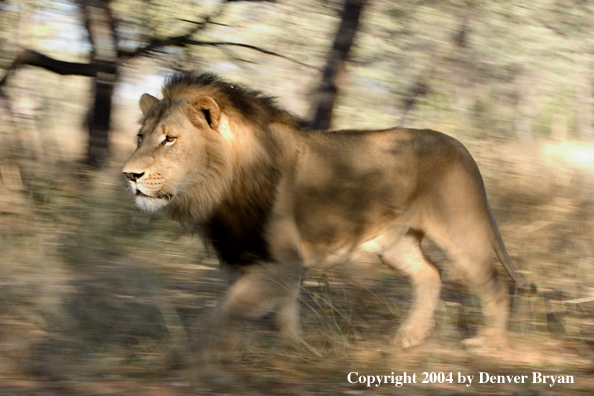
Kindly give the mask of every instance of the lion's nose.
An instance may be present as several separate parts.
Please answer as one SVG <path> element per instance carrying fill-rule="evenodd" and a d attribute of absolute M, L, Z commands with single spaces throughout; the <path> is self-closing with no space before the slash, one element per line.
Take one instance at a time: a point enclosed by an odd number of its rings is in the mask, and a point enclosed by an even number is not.
<path fill-rule="evenodd" d="M 140 173 L 127 172 L 123 172 L 123 173 L 130 181 L 135 182 L 144 175 L 144 172 Z"/>

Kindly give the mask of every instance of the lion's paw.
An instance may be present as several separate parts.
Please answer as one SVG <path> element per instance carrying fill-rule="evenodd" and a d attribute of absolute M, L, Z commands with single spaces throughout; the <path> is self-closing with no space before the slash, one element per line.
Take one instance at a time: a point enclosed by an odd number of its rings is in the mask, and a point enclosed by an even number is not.
<path fill-rule="evenodd" d="M 464 345 L 469 348 L 478 351 L 486 351 L 484 352 L 500 350 L 504 349 L 508 347 L 508 342 L 507 338 L 503 335 L 499 334 L 481 334 L 463 341 Z"/>
<path fill-rule="evenodd" d="M 403 348 L 410 348 L 418 345 L 422 343 L 429 335 L 433 326 L 428 326 L 419 328 L 417 327 L 412 327 L 406 326 L 399 331 L 395 340 L 395 343 L 399 346 Z"/>

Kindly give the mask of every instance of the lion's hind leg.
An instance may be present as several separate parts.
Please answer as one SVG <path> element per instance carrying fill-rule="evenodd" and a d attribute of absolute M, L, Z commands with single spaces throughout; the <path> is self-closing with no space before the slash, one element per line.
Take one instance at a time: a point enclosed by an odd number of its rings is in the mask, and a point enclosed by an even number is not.
<path fill-rule="evenodd" d="M 452 260 L 454 265 L 461 270 L 469 284 L 471 291 L 477 294 L 480 298 L 485 320 L 485 327 L 479 331 L 475 337 L 465 341 L 467 345 L 475 347 L 505 347 L 507 343 L 507 332 L 509 316 L 509 307 L 508 292 L 504 283 L 498 279 L 493 263 L 492 250 L 485 231 L 479 227 L 477 227 L 467 232 L 457 232 L 449 233 L 450 238 L 444 238 L 445 233 L 438 233 L 430 235 L 447 253 Z"/>
<path fill-rule="evenodd" d="M 420 344 L 430 333 L 434 325 L 433 314 L 439 300 L 441 285 L 440 275 L 436 267 L 426 259 L 421 250 L 420 245 L 424 235 L 420 232 L 410 229 L 404 236 L 378 254 L 380 260 L 393 269 L 403 273 L 408 276 L 412 284 L 414 301 L 406 320 L 399 330 L 396 341 L 400 345 L 406 348 Z"/>

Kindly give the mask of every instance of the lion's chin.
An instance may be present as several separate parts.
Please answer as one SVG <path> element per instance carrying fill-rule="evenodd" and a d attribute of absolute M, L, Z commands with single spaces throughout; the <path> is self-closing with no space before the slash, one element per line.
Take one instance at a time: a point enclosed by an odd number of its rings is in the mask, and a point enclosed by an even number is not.
<path fill-rule="evenodd" d="M 157 198 L 148 196 L 143 194 L 142 195 L 138 194 L 140 195 L 136 195 L 135 200 L 137 207 L 142 210 L 148 212 L 154 212 L 162 209 L 166 207 L 170 201 L 170 197 Z"/>

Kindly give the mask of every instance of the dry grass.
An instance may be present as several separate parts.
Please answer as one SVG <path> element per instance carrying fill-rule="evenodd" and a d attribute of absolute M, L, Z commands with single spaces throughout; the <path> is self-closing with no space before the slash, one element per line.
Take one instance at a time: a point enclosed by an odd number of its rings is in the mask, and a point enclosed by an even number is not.
<path fill-rule="evenodd" d="M 89 171 L 69 160 L 41 162 L 19 158 L 1 164 L 0 207 L 0 243 L 2 276 L 0 280 L 0 394 L 34 394 L 43 390 L 55 394 L 98 394 L 118 391 L 124 394 L 190 395 L 197 386 L 205 394 L 221 392 L 255 394 L 366 394 L 366 389 L 348 383 L 347 374 L 352 371 L 368 374 L 447 372 L 478 375 L 479 370 L 495 374 L 528 374 L 534 372 L 575 375 L 575 385 L 509 385 L 407 384 L 405 394 L 487 393 L 506 394 L 517 391 L 531 394 L 578 393 L 594 386 L 588 375 L 594 367 L 594 286 L 592 270 L 594 250 L 590 237 L 594 234 L 594 148 L 570 143 L 548 143 L 531 152 L 513 145 L 480 141 L 467 143 L 483 171 L 491 203 L 510 253 L 521 273 L 542 291 L 536 298 L 515 300 L 510 350 L 485 353 L 465 349 L 461 340 L 472 335 L 481 324 L 480 309 L 475 298 L 468 294 L 440 251 L 428 243 L 425 249 L 443 269 L 444 287 L 435 332 L 424 346 L 403 351 L 388 344 L 410 304 L 408 282 L 373 261 L 364 267 L 358 265 L 349 270 L 313 271 L 302 292 L 302 316 L 305 329 L 305 344 L 289 345 L 280 341 L 268 319 L 247 326 L 239 360 L 224 367 L 220 378 L 208 378 L 212 372 L 194 362 L 192 351 L 200 322 L 224 291 L 225 283 L 213 259 L 196 236 L 185 234 L 178 225 L 158 214 L 150 215 L 134 211 L 118 171 L 124 157 L 117 153 L 112 165 L 101 171 Z M 373 393 L 390 394 L 405 390 L 384 384 Z"/>

